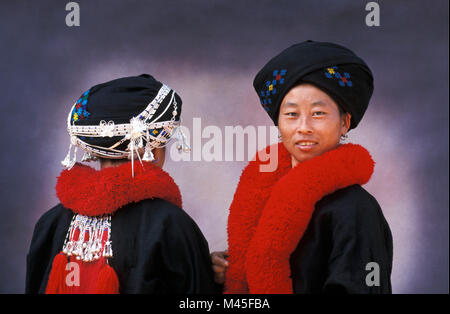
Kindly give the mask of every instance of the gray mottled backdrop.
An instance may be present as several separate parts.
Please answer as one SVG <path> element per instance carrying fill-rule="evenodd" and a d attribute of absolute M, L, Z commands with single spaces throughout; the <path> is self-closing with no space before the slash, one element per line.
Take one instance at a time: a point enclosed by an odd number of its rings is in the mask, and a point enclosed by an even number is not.
<path fill-rule="evenodd" d="M 381 12 L 381 27 L 368 27 L 365 23 L 365 1 L 279 1 L 257 0 L 235 1 L 156 1 L 80 0 L 81 27 L 66 27 L 66 1 L 0 1 L 0 27 L 1 149 L 0 268 L 0 293 L 20 293 L 24 291 L 26 255 L 36 220 L 58 202 L 54 189 L 61 162 L 69 145 L 64 123 L 70 106 L 83 91 L 95 84 L 122 76 L 150 73 L 177 90 L 183 98 L 183 121 L 191 129 L 194 117 L 201 117 L 203 126 L 270 125 L 270 120 L 259 106 L 259 100 L 252 88 L 253 76 L 268 59 L 291 44 L 308 39 L 336 42 L 348 46 L 363 57 L 372 68 L 375 76 L 375 92 L 366 115 L 358 128 L 350 133 L 350 140 L 365 145 L 377 162 L 374 175 L 365 188 L 377 198 L 392 229 L 394 241 L 393 289 L 395 293 L 448 293 L 449 132 L 448 63 L 448 1 L 379 1 Z M 176 162 L 169 159 L 164 168 L 173 175 L 182 192 L 185 209 L 199 225 L 213 250 L 226 249 L 226 224 L 229 206 L 244 162 Z"/>

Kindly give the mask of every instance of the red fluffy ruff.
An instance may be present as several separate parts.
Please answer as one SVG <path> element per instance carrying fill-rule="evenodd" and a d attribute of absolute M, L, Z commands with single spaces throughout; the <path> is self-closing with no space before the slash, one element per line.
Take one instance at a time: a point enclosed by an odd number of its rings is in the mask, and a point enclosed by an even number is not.
<path fill-rule="evenodd" d="M 300 163 L 295 167 L 291 168 L 291 158 L 281 142 L 278 146 L 278 169 L 273 172 L 260 172 L 259 167 L 262 163 L 257 158 L 244 169 L 230 208 L 228 223 L 229 265 L 225 286 L 225 292 L 234 294 L 245 293 L 263 294 L 267 293 L 282 294 L 289 294 L 293 292 L 289 260 L 290 255 L 294 251 L 307 227 L 316 203 L 325 196 L 343 188 L 356 184 L 364 184 L 368 182 L 373 172 L 374 162 L 366 149 L 359 145 L 346 144 L 307 161 Z"/>
<path fill-rule="evenodd" d="M 168 173 L 150 163 L 146 162 L 135 167 L 135 177 L 131 177 L 131 162 L 115 167 L 109 167 L 98 171 L 85 165 L 77 164 L 70 170 L 64 170 L 59 176 L 56 187 L 57 195 L 62 205 L 76 213 L 89 216 L 98 216 L 106 214 L 111 214 L 127 204 L 147 199 L 160 198 L 182 207 L 182 198 L 178 187 Z M 102 294 L 119 293 L 119 280 L 113 268 L 109 266 L 104 258 L 93 262 L 76 261 L 73 256 L 69 258 L 61 252 L 54 259 L 47 286 L 46 293 L 98 293 Z M 79 276 L 76 280 L 73 276 Z"/>
<path fill-rule="evenodd" d="M 177 185 L 168 173 L 148 162 L 143 162 L 143 167 L 138 162 L 134 169 L 135 173 L 134 179 L 131 175 L 131 161 L 117 167 L 110 167 L 100 170 L 96 170 L 85 165 L 77 164 L 70 170 L 63 170 L 57 180 L 56 190 L 57 196 L 63 206 L 72 210 L 73 212 L 89 216 L 97 216 L 105 214 L 110 214 L 129 203 L 141 201 L 145 199 L 161 198 L 176 205 L 181 208 L 182 204 L 181 194 Z"/>

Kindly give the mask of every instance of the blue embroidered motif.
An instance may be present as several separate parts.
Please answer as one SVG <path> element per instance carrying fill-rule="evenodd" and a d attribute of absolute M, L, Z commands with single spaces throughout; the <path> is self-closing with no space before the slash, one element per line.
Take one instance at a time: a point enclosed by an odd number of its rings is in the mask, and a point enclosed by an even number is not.
<path fill-rule="evenodd" d="M 72 112 L 72 122 L 74 122 L 88 118 L 90 114 L 87 110 L 88 97 L 89 95 L 90 90 L 87 90 L 87 91 L 83 93 L 81 97 L 76 102 Z"/>
<path fill-rule="evenodd" d="M 274 70 L 273 73 L 273 78 L 270 80 L 266 81 L 265 86 L 266 86 L 266 90 L 261 90 L 260 93 L 260 99 L 261 103 L 267 112 L 271 109 L 268 105 L 272 104 L 272 101 L 270 96 L 278 94 L 277 93 L 277 88 L 275 88 L 275 86 L 283 84 L 285 80 L 285 76 L 287 72 L 286 68 L 281 70 Z"/>
<path fill-rule="evenodd" d="M 351 87 L 352 85 L 352 81 L 350 80 L 351 76 L 348 72 L 344 72 L 342 77 L 342 73 L 337 72 L 338 68 L 337 66 L 331 66 L 333 67 L 328 67 L 326 68 L 326 72 L 324 72 L 325 77 L 332 79 L 334 78 L 338 79 L 338 81 L 339 85 L 343 87 L 347 86 Z"/>

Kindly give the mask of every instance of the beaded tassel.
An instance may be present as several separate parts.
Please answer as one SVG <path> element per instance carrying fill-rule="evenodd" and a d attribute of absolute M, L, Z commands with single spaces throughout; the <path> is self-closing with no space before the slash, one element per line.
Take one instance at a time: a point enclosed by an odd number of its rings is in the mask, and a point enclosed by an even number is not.
<path fill-rule="evenodd" d="M 178 127 L 176 131 L 174 132 L 176 132 L 177 146 L 178 151 L 180 152 L 182 151 L 186 153 L 190 152 L 190 147 L 188 143 L 185 135 L 181 128 L 182 127 Z"/>
<path fill-rule="evenodd" d="M 75 137 L 71 137 L 71 140 L 68 153 L 65 158 L 61 163 L 63 166 L 70 170 L 75 164 L 76 162 L 76 155 L 78 147 L 76 145 L 76 139 Z M 73 146 L 75 146 L 73 158 L 71 155 L 71 151 Z"/>
<path fill-rule="evenodd" d="M 95 161 L 99 159 L 91 153 L 92 152 L 86 151 L 83 156 L 82 158 L 82 162 L 84 162 Z"/>
<path fill-rule="evenodd" d="M 111 239 L 111 215 L 107 215 L 100 217 L 92 217 L 76 214 L 72 219 L 65 241 L 62 252 L 68 256 L 74 256 L 77 260 L 81 260 L 85 262 L 91 262 L 100 259 L 102 256 L 106 258 L 111 258 L 113 255 Z"/>
<path fill-rule="evenodd" d="M 142 159 L 144 161 L 153 161 L 155 159 L 150 145 L 149 144 L 149 140 L 147 140 L 147 145 L 146 143 L 145 151 L 144 155 Z"/>

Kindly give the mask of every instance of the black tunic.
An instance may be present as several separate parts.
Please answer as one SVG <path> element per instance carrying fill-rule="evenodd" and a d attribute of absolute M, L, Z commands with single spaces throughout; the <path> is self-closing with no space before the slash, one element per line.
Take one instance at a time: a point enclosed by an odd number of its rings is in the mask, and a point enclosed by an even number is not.
<path fill-rule="evenodd" d="M 114 256 L 110 262 L 118 276 L 120 293 L 214 293 L 216 289 L 213 278 L 213 274 L 207 241 L 194 221 L 182 210 L 176 206 L 162 199 L 149 199 L 126 205 L 113 214 L 111 226 L 111 237 Z M 26 293 L 45 293 L 48 279 L 54 257 L 61 251 L 73 215 L 71 211 L 59 204 L 44 214 L 36 225 L 27 260 Z"/>
<path fill-rule="evenodd" d="M 291 255 L 290 262 L 294 293 L 362 293 L 366 294 L 381 293 L 391 293 L 391 285 L 390 278 L 392 266 L 393 248 L 391 231 L 375 198 L 359 185 L 353 185 L 326 196 L 316 203 L 315 209 L 308 226 L 296 249 Z M 373 280 L 371 273 L 373 268 L 366 269 L 366 265 L 371 262 L 379 264 L 379 286 L 367 286 L 366 281 L 366 276 Z"/>

